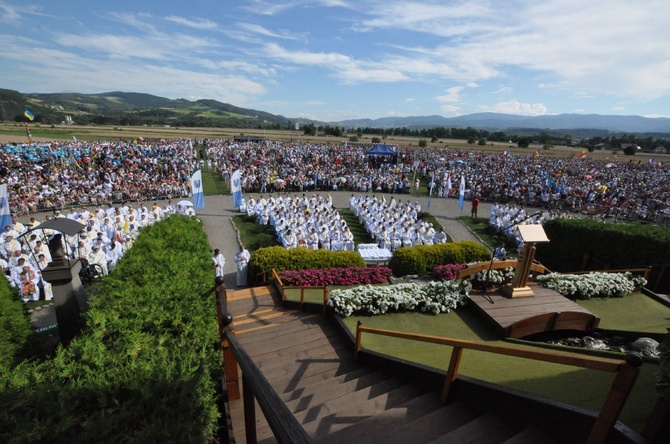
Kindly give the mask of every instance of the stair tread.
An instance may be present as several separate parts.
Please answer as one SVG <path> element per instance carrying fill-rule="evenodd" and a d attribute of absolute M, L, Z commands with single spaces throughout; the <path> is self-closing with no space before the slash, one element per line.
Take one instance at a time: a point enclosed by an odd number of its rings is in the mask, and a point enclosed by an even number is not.
<path fill-rule="evenodd" d="M 286 394 L 282 396 L 287 406 L 294 414 L 323 403 L 329 400 L 360 390 L 364 389 L 389 378 L 387 374 L 380 372 L 370 372 L 352 380 L 335 383 L 331 380 L 325 381 L 319 384 L 312 385 L 304 390 L 300 390 L 298 396 L 292 394 Z"/>
<path fill-rule="evenodd" d="M 336 444 L 344 442 L 353 443 L 362 441 L 367 442 L 373 437 L 376 442 L 387 442 L 385 435 L 393 435 L 399 429 L 403 428 L 408 424 L 431 413 L 444 407 L 440 402 L 436 394 L 429 392 L 399 404 L 374 416 L 363 419 L 347 427 L 326 435 L 318 436 L 319 444 L 331 443 Z"/>
<path fill-rule="evenodd" d="M 528 443 L 539 444 L 555 444 L 556 440 L 549 436 L 541 432 L 537 427 L 533 426 L 528 426 L 520 432 L 510 438 L 503 443 L 506 444 L 524 444 Z"/>
<path fill-rule="evenodd" d="M 490 412 L 487 412 L 433 441 L 434 444 L 443 443 L 479 443 L 483 442 L 490 443 L 501 443 L 518 432 L 521 428 L 509 422 Z"/>
<path fill-rule="evenodd" d="M 344 396 L 325 403 L 315 409 L 309 409 L 296 415 L 309 436 L 318 436 L 333 433 L 352 424 L 377 414 L 420 395 L 420 391 L 413 386 L 402 383 L 390 390 L 375 396 L 378 391 L 386 390 L 387 385 L 383 390 L 376 387 L 387 384 L 387 380 L 372 387 L 367 397 L 365 397 L 367 389 L 362 390 L 348 396 Z"/>

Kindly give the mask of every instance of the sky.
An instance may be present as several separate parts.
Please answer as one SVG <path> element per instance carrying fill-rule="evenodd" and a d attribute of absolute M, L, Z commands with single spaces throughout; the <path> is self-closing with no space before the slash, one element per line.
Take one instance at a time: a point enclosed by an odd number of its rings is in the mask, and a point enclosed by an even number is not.
<path fill-rule="evenodd" d="M 116 91 L 147 93 L 167 98 L 210 99 L 293 118 L 335 122 L 347 119 L 438 115 L 450 117 L 481 112 L 495 112 L 532 116 L 568 113 L 670 117 L 670 33 L 666 0 L 541 0 L 469 1 L 355 0 L 114 0 L 21 1 L 0 0 L 0 87 L 26 93 L 98 93 Z"/>

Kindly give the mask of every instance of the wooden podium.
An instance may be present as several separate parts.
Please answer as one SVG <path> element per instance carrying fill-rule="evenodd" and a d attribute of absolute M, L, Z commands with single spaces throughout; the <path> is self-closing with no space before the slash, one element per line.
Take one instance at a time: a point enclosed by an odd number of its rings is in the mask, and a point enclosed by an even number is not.
<path fill-rule="evenodd" d="M 536 250 L 535 243 L 542 242 L 550 242 L 541 224 L 533 224 L 531 225 L 520 225 L 517 227 L 523 240 L 524 244 L 517 262 L 512 283 L 504 286 L 500 290 L 502 294 L 509 298 L 531 297 L 535 296 L 531 288 L 526 285 L 529 277 Z"/>

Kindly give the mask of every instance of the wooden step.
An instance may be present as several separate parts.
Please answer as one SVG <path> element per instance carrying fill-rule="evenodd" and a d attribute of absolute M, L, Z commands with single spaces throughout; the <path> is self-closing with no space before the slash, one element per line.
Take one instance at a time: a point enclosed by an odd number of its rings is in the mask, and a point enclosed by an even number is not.
<path fill-rule="evenodd" d="M 433 441 L 434 444 L 463 443 L 501 443 L 518 433 L 522 429 L 517 425 L 509 422 L 492 413 L 488 412 L 480 416 Z"/>
<path fill-rule="evenodd" d="M 525 444 L 529 443 L 538 444 L 555 444 L 560 442 L 552 437 L 548 436 L 542 432 L 535 426 L 527 426 L 523 430 L 504 442 L 504 444 Z"/>
<path fill-rule="evenodd" d="M 478 412 L 473 411 L 469 406 L 456 402 L 442 407 L 406 424 L 399 429 L 391 430 L 387 433 L 375 438 L 375 442 L 382 442 L 386 444 L 390 444 L 394 443 L 401 444 L 410 443 L 415 444 L 431 442 L 470 421 L 478 416 Z M 364 442 L 366 441 L 357 440 L 353 442 Z M 458 441 L 453 441 L 453 443 L 458 443 Z"/>
<path fill-rule="evenodd" d="M 404 402 L 419 396 L 421 392 L 413 386 L 405 384 L 392 378 L 372 386 L 326 402 L 315 408 L 311 408 L 296 414 L 296 418 L 300 421 L 308 435 L 313 437 L 326 435 L 337 431 L 357 422 L 368 418 Z"/>
<path fill-rule="evenodd" d="M 359 391 L 388 379 L 389 376 L 381 372 L 371 372 L 363 375 L 356 379 L 340 383 L 335 383 L 331 381 L 324 381 L 323 383 L 312 385 L 304 390 L 300 390 L 300 396 L 285 402 L 287 406 L 294 414 L 319 405 L 331 400 L 354 392 Z M 292 393 L 284 395 L 284 398 L 290 397 Z"/>
<path fill-rule="evenodd" d="M 369 417 L 336 432 L 325 435 L 319 436 L 314 440 L 320 443 L 330 444 L 368 442 L 393 442 L 394 437 L 398 432 L 402 433 L 404 428 L 409 424 L 423 417 L 444 407 L 440 402 L 436 393 L 426 393 L 422 395 L 384 411 L 376 415 Z M 403 441 L 398 441 L 405 443 L 416 442 L 409 436 Z"/>

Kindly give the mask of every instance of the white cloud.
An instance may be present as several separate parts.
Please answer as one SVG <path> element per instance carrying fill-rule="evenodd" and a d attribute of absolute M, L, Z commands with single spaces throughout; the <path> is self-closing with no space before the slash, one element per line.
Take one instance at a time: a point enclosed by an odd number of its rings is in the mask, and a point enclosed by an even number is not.
<path fill-rule="evenodd" d="M 199 29 L 213 30 L 218 27 L 217 23 L 211 20 L 202 18 L 190 19 L 178 16 L 166 16 L 165 20 L 192 28 Z"/>
<path fill-rule="evenodd" d="M 300 38 L 288 32 L 284 32 L 280 33 L 273 32 L 260 25 L 249 23 L 241 23 L 237 25 L 244 30 L 248 31 L 254 34 L 258 34 L 263 36 L 283 39 L 294 40 Z"/>
<path fill-rule="evenodd" d="M 462 86 L 455 86 L 447 89 L 447 94 L 435 97 L 435 100 L 441 103 L 456 103 L 460 101 L 460 92 L 465 88 Z"/>
<path fill-rule="evenodd" d="M 482 105 L 478 107 L 481 112 L 492 112 L 510 114 L 534 116 L 538 116 L 547 114 L 547 108 L 541 103 L 532 104 L 528 103 L 523 103 L 516 101 L 511 101 L 505 102 L 498 103 L 492 106 Z"/>

